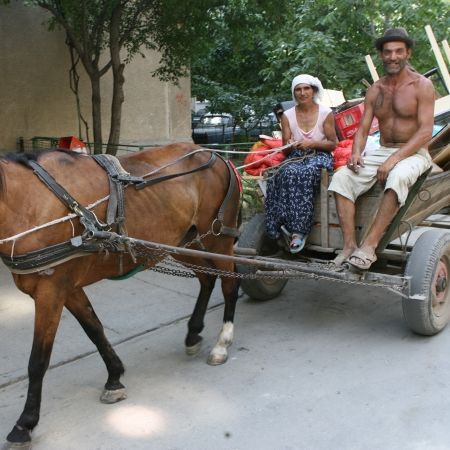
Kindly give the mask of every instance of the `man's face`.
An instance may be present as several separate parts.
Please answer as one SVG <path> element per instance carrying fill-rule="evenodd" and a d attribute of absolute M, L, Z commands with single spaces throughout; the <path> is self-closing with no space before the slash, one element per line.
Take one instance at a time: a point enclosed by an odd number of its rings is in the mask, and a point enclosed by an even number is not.
<path fill-rule="evenodd" d="M 386 74 L 391 75 L 397 74 L 406 66 L 407 62 L 411 55 L 411 51 L 404 42 L 398 41 L 392 41 L 384 44 L 382 49 L 380 53 L 380 57 L 383 63 L 384 69 Z"/>

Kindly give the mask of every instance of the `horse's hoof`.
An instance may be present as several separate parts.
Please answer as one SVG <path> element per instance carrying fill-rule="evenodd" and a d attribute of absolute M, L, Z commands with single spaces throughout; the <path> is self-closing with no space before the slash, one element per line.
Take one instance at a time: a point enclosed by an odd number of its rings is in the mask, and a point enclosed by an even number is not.
<path fill-rule="evenodd" d="M 107 404 L 112 404 L 126 399 L 127 398 L 126 389 L 124 388 L 119 388 L 121 389 L 111 390 L 104 390 L 100 398 L 100 402 Z"/>
<path fill-rule="evenodd" d="M 202 346 L 202 340 L 201 340 L 194 345 L 189 347 L 187 346 L 185 347 L 185 351 L 188 356 L 193 356 L 197 355 L 200 351 Z"/>
<path fill-rule="evenodd" d="M 8 441 L 2 446 L 1 450 L 30 450 L 31 448 L 31 441 L 23 442 L 8 442 Z"/>
<path fill-rule="evenodd" d="M 17 424 L 16 424 L 8 435 L 7 440 L 3 446 L 2 445 L 2 450 L 27 450 L 31 449 L 31 432 L 26 428 Z"/>
<path fill-rule="evenodd" d="M 223 354 L 215 354 L 211 353 L 208 358 L 207 360 L 207 364 L 214 366 L 220 365 L 225 363 L 226 362 L 228 358 L 228 354 L 227 353 Z"/>

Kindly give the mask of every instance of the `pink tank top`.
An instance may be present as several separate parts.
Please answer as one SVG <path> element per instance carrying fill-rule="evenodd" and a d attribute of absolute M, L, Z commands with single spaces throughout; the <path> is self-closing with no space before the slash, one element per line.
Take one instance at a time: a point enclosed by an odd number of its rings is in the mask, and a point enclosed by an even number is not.
<path fill-rule="evenodd" d="M 332 111 L 329 107 L 319 104 L 319 109 L 317 121 L 314 127 L 310 130 L 306 132 L 300 128 L 297 122 L 295 107 L 289 109 L 284 112 L 284 114 L 288 120 L 290 129 L 292 134 L 292 138 L 296 141 L 304 139 L 309 139 L 319 141 L 327 139 L 324 132 L 324 122 L 329 113 Z"/>

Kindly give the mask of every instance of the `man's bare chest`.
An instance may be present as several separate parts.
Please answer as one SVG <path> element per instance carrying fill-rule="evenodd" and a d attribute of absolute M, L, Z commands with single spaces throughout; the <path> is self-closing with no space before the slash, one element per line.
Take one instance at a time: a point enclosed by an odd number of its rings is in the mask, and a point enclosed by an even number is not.
<path fill-rule="evenodd" d="M 418 105 L 417 98 L 415 94 L 415 91 L 411 85 L 407 86 L 395 88 L 386 87 L 379 89 L 375 102 L 375 114 L 379 119 L 390 118 L 413 118 L 417 116 L 417 109 Z"/>

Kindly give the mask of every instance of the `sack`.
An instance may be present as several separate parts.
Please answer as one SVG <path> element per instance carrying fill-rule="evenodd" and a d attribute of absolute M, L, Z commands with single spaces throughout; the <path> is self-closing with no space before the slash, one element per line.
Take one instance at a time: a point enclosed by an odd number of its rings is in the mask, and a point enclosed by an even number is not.
<path fill-rule="evenodd" d="M 271 138 L 269 139 L 262 139 L 254 144 L 247 155 L 244 161 L 244 165 L 249 167 L 244 168 L 245 172 L 254 176 L 260 176 L 264 170 L 279 164 L 285 159 L 285 155 L 281 152 L 273 153 L 273 150 L 282 146 L 282 140 Z M 272 153 L 274 154 L 268 157 L 266 156 Z"/>

